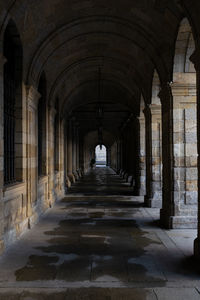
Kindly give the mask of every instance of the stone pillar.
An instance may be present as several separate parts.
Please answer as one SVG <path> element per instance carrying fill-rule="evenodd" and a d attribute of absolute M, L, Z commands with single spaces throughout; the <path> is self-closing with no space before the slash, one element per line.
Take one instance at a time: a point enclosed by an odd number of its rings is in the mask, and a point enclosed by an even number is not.
<path fill-rule="evenodd" d="M 173 98 L 173 135 L 174 157 L 174 200 L 177 206 L 176 210 L 177 210 L 176 214 L 178 218 L 181 227 L 183 226 L 187 228 L 196 228 L 197 224 L 197 200 L 198 196 L 197 181 L 197 145 L 196 102 L 196 84 L 178 83 L 174 82 L 171 87 Z"/>
<path fill-rule="evenodd" d="M 147 171 L 146 182 L 146 190 L 145 203 L 147 207 L 162 208 L 162 162 L 161 153 L 162 149 L 161 144 L 161 105 L 150 105 L 145 109 L 146 123 L 146 167 Z"/>
<path fill-rule="evenodd" d="M 37 168 L 38 160 L 37 158 L 38 154 L 37 148 L 38 140 L 38 127 L 37 129 L 38 123 L 37 118 L 38 118 L 37 114 L 38 108 L 38 102 L 40 95 L 35 88 L 31 86 L 26 86 L 27 98 L 27 165 L 27 207 L 27 216 L 29 219 L 29 226 L 32 222 L 32 217 L 34 218 L 34 212 L 33 208 L 35 207 L 37 200 L 37 190 L 38 176 L 38 172 Z M 34 224 L 34 219 L 33 221 Z"/>
<path fill-rule="evenodd" d="M 75 180 L 76 178 L 76 173 L 77 165 L 76 167 L 77 157 L 77 131 L 76 133 L 77 129 L 76 124 L 73 120 L 72 131 L 72 175 L 73 173 Z"/>
<path fill-rule="evenodd" d="M 133 181 L 134 176 L 135 162 L 135 155 L 136 157 L 135 152 L 136 139 L 135 130 L 134 122 L 135 121 L 131 120 L 129 133 L 130 145 L 129 155 L 130 165 L 130 170 L 129 175 L 132 176 L 132 183 Z"/>
<path fill-rule="evenodd" d="M 65 129 L 63 128 L 65 128 L 64 123 L 65 123 L 63 119 L 61 120 L 60 121 L 60 147 L 59 162 L 60 180 L 61 195 L 64 196 L 65 190 L 65 185 L 64 180 L 65 176 L 64 172 L 65 168 L 65 162 L 64 158 L 65 152 L 65 145 L 64 147 L 65 139 L 64 133 Z"/>
<path fill-rule="evenodd" d="M 107 162 L 106 162 L 108 167 L 109 166 L 111 165 L 111 148 L 109 147 L 108 146 L 106 150 L 107 150 L 106 154 L 107 152 Z"/>
<path fill-rule="evenodd" d="M 3 158 L 4 152 L 4 142 L 3 138 L 4 126 L 4 113 L 3 115 L 4 107 L 4 98 L 3 93 L 4 87 L 3 89 L 4 83 L 3 73 L 4 69 L 4 65 L 6 61 L 5 57 L 0 53 L 0 255 L 3 253 L 4 249 L 4 243 L 3 239 L 4 229 L 4 217 L 3 213 L 4 209 L 3 205 L 3 196 L 4 176 L 4 163 L 3 165 L 4 156 Z"/>
<path fill-rule="evenodd" d="M 80 133 L 79 131 L 79 159 L 80 163 L 79 166 L 81 173 L 82 176 L 84 173 L 84 142 L 83 138 Z"/>
<path fill-rule="evenodd" d="M 166 85 L 160 93 L 162 108 L 163 156 L 163 207 L 161 210 L 161 223 L 167 228 L 196 228 L 196 211 L 194 203 L 197 195 L 197 189 L 195 181 L 196 181 L 197 175 L 193 164 L 196 159 L 196 146 L 186 142 L 192 139 L 191 132 L 186 133 L 186 125 L 189 125 L 191 131 L 191 121 L 193 123 L 190 110 L 185 111 L 184 97 L 180 97 L 180 88 L 173 84 L 172 86 Z M 190 90 L 182 89 L 182 93 L 187 94 Z M 188 103 L 188 105 L 192 105 L 192 103 Z"/>
<path fill-rule="evenodd" d="M 79 129 L 77 125 L 76 132 L 76 171 L 79 170 L 80 166 L 79 151 Z"/>
<path fill-rule="evenodd" d="M 197 137 L 198 137 L 200 136 L 200 50 L 199 48 L 195 50 L 195 51 L 191 57 L 190 59 L 194 64 L 194 66 L 196 70 L 196 78 L 197 98 Z M 200 139 L 198 138 L 197 141 L 197 157 L 198 177 L 198 222 L 198 226 L 197 237 L 194 242 L 194 254 L 196 258 L 200 259 L 200 155 L 199 157 L 200 151 Z"/>
<path fill-rule="evenodd" d="M 67 176 L 69 180 L 68 181 L 68 187 L 70 187 L 72 182 L 73 184 L 75 181 L 75 179 L 73 173 L 73 161 L 72 153 L 73 149 L 72 130 L 72 122 L 70 119 L 67 124 Z"/>
<path fill-rule="evenodd" d="M 119 173 L 122 168 L 121 157 L 121 142 L 120 138 L 117 142 L 117 170 Z"/>
<path fill-rule="evenodd" d="M 139 150 L 138 148 L 139 154 L 138 173 L 136 179 L 135 193 L 138 195 L 144 196 L 146 193 L 146 159 L 145 140 L 145 118 L 143 114 L 142 116 L 137 118 L 137 125 L 139 136 Z"/>
<path fill-rule="evenodd" d="M 54 124 L 55 120 L 56 112 L 55 108 L 50 106 L 48 112 L 49 117 L 48 120 L 49 120 L 48 127 L 48 169 L 48 197 L 49 205 L 51 206 L 55 200 L 54 185 L 54 150 L 55 152 L 54 145 Z"/>
<path fill-rule="evenodd" d="M 146 105 L 144 110 L 145 122 L 145 140 L 146 158 L 145 160 L 146 164 L 146 186 L 145 205 L 149 207 L 150 201 L 149 201 L 152 197 L 152 129 L 151 124 L 152 122 L 151 117 L 151 113 L 150 109 L 148 105 Z"/>
<path fill-rule="evenodd" d="M 173 161 L 173 100 L 171 92 L 171 88 L 169 84 L 165 84 L 167 85 L 163 86 L 159 94 L 161 100 L 162 108 L 162 146 L 163 168 L 163 197 L 161 213 L 160 217 L 162 225 L 167 228 L 172 228 L 173 219 L 174 213 L 174 184 Z"/>
<path fill-rule="evenodd" d="M 68 166 L 67 160 L 68 158 L 68 145 L 67 141 L 68 137 L 67 130 L 68 132 L 67 127 L 68 121 L 67 123 L 65 119 L 64 126 L 64 168 L 65 184 L 65 188 L 69 186 L 70 184 L 68 176 L 67 175 L 68 169 L 67 165 Z"/>

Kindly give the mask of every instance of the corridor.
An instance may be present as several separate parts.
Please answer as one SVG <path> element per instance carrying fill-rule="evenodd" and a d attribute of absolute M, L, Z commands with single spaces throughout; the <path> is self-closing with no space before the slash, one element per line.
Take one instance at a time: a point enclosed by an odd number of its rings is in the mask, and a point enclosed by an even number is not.
<path fill-rule="evenodd" d="M 196 230 L 162 230 L 159 226 L 159 210 L 155 208 L 145 208 L 143 204 L 144 200 L 142 196 L 131 196 L 131 187 L 118 175 L 112 169 L 108 168 L 96 168 L 87 173 L 80 181 L 76 182 L 67 194 L 65 198 L 58 202 L 44 214 L 38 224 L 23 234 L 21 238 L 4 253 L 0 260 L 0 300 L 19 299 L 70 299 L 119 300 L 133 299 L 163 300 L 168 299 L 173 300 L 200 299 L 200 270 L 193 260 L 193 241 L 196 235 Z"/>

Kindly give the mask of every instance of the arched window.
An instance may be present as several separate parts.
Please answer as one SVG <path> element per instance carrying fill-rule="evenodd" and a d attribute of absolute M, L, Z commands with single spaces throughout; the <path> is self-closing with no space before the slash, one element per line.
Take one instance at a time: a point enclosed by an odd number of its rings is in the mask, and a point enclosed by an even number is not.
<path fill-rule="evenodd" d="M 46 150 L 47 152 L 46 145 L 46 80 L 45 75 L 46 74 L 42 73 L 39 83 L 38 90 L 41 96 L 39 100 L 38 107 L 38 175 L 39 177 L 45 175 L 46 175 Z"/>
<path fill-rule="evenodd" d="M 15 25 L 13 21 L 10 21 L 5 31 L 4 37 L 3 52 L 6 62 L 4 66 L 4 185 L 11 184 L 22 180 L 22 111 L 22 58 L 23 54 L 22 47 L 19 34 Z"/>

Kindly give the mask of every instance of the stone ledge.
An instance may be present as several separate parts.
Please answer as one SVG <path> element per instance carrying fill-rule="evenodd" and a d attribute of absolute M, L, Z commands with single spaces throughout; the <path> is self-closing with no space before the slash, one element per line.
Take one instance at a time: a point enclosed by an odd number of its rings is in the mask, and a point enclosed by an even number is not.
<path fill-rule="evenodd" d="M 14 196 L 13 195 L 14 193 L 16 197 L 16 193 L 22 193 L 22 190 L 25 194 L 26 183 L 24 182 L 19 182 L 21 183 L 17 183 L 3 188 L 3 197 L 5 198 L 4 201 L 11 200 L 7 198 Z"/>

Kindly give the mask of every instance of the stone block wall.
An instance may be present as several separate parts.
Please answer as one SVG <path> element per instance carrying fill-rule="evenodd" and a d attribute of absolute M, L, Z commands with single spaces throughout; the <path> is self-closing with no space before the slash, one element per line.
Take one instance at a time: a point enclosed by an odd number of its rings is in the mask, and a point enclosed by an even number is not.
<path fill-rule="evenodd" d="M 61 130 L 59 137 L 59 169 L 55 176 L 54 171 L 54 154 L 53 143 L 54 139 L 53 134 L 53 120 L 52 110 L 48 111 L 47 115 L 49 122 L 49 126 L 46 135 L 47 141 L 46 170 L 47 174 L 39 178 L 38 177 L 38 162 L 37 153 L 38 149 L 37 126 L 37 110 L 38 100 L 40 96 L 36 89 L 31 86 L 23 86 L 22 109 L 23 120 L 21 126 L 20 140 L 22 144 L 22 157 L 21 182 L 17 182 L 9 186 L 4 186 L 3 177 L 3 121 L 0 125 L 0 171 L 2 175 L 0 177 L 0 254 L 20 236 L 23 232 L 27 230 L 35 224 L 43 213 L 57 200 L 64 196 L 64 134 L 63 125 L 61 126 Z M 3 96 L 0 94 L 0 112 L 3 120 Z M 0 77 L 0 86 L 2 83 L 2 77 Z"/>

